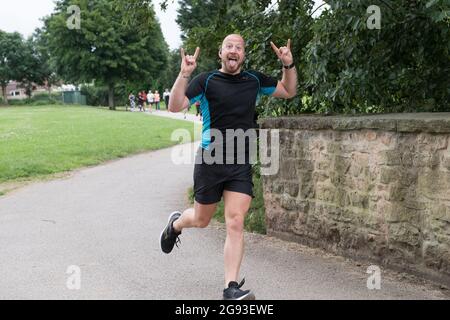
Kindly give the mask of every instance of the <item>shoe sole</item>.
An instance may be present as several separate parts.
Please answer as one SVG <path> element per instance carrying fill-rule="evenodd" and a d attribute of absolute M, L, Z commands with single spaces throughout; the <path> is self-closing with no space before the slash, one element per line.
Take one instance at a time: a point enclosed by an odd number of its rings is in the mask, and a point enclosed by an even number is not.
<path fill-rule="evenodd" d="M 230 301 L 235 300 L 239 300 L 243 301 L 254 300 L 256 299 L 254 294 L 251 292 L 247 293 L 247 294 L 240 297 L 236 299 L 223 299 L 226 300 Z"/>
<path fill-rule="evenodd" d="M 255 295 L 251 292 L 247 293 L 249 294 L 244 295 L 244 296 L 239 298 L 238 300 L 255 300 Z"/>
<path fill-rule="evenodd" d="M 162 230 L 162 233 L 161 231 L 159 239 L 160 245 L 160 247 L 163 252 L 164 253 L 169 254 L 170 252 L 168 253 L 164 252 L 163 247 L 162 249 L 161 242 L 162 236 L 167 226 Z M 174 215 L 178 213 L 180 214 L 182 213 L 178 211 L 174 211 L 173 214 L 172 212 L 168 219 L 168 223 L 169 223 L 171 219 Z"/>

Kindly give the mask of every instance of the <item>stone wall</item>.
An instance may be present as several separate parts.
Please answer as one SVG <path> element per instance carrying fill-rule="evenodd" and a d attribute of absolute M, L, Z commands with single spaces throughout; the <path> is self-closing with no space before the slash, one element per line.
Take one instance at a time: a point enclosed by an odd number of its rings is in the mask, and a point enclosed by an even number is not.
<path fill-rule="evenodd" d="M 450 284 L 450 113 L 422 113 L 348 117 L 340 116 L 326 117 L 312 116 L 266 119 L 261 122 L 262 129 L 280 129 L 280 169 L 277 175 L 263 177 L 267 229 L 268 234 L 285 239 L 323 248 L 345 256 L 355 257 L 398 269 Z"/>

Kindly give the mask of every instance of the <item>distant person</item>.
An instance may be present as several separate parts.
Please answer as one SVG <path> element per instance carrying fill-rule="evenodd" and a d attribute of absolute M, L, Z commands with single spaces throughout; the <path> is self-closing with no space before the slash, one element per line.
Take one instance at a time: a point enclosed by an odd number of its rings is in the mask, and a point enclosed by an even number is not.
<path fill-rule="evenodd" d="M 184 119 L 188 118 L 187 117 L 187 114 L 190 110 L 191 106 L 190 103 L 187 108 L 184 109 Z"/>
<path fill-rule="evenodd" d="M 142 111 L 143 106 L 144 102 L 143 97 L 143 93 L 141 90 L 138 94 L 138 105 L 139 111 Z"/>
<path fill-rule="evenodd" d="M 133 93 L 130 93 L 128 99 L 129 99 L 130 107 L 130 111 L 135 111 L 136 104 L 135 97 Z"/>
<path fill-rule="evenodd" d="M 168 89 L 165 89 L 164 94 L 163 92 L 163 97 L 165 104 L 167 112 L 168 110 L 169 112 L 168 105 L 169 105 L 170 93 Z"/>
<path fill-rule="evenodd" d="M 147 104 L 147 93 L 144 91 L 142 92 L 143 96 L 143 112 L 147 111 L 146 110 Z"/>
<path fill-rule="evenodd" d="M 201 105 L 199 101 L 198 100 L 195 104 L 196 110 L 196 116 L 199 117 L 200 117 L 200 121 L 202 121 L 202 114 L 200 105 Z"/>
<path fill-rule="evenodd" d="M 147 102 L 148 100 L 150 110 L 152 110 L 152 109 L 154 102 L 154 95 L 150 89 L 148 92 L 147 98 Z"/>
<path fill-rule="evenodd" d="M 160 95 L 158 91 L 155 91 L 154 96 L 154 101 L 156 109 L 156 110 L 160 110 Z"/>

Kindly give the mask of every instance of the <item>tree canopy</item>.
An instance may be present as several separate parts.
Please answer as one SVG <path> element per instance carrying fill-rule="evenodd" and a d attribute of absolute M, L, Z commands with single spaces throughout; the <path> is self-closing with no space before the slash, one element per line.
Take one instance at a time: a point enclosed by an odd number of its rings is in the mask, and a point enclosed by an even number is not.
<path fill-rule="evenodd" d="M 18 33 L 14 33 L 10 34 L 0 30 L 0 85 L 2 89 L 2 94 L 4 103 L 8 103 L 6 88 L 10 80 L 16 79 L 20 77 L 21 70 L 20 61 L 20 57 L 19 55 L 23 46 L 23 41 L 21 35 Z"/>
<path fill-rule="evenodd" d="M 307 64 L 305 85 L 312 93 L 311 109 L 317 111 L 330 110 L 336 112 L 391 112 L 414 111 L 449 111 L 450 83 L 450 58 L 449 1 L 423 1 L 407 0 L 385 1 L 361 0 L 357 1 L 328 1 L 331 7 L 314 24 L 314 37 L 307 47 L 306 54 Z M 380 29 L 369 29 L 367 25 L 368 16 L 367 8 L 376 3 L 381 11 Z"/>
<path fill-rule="evenodd" d="M 76 83 L 89 83 L 93 81 L 108 86 L 109 90 L 109 105 L 111 109 L 115 109 L 114 96 L 114 89 L 115 85 L 135 82 L 150 83 L 160 75 L 166 68 L 168 49 L 155 15 L 153 7 L 150 3 L 140 7 L 138 11 L 133 10 L 133 3 L 122 0 L 98 0 L 94 1 L 80 0 L 58 0 L 55 11 L 45 22 L 45 31 L 47 35 L 50 52 L 54 60 L 57 72 L 64 80 Z M 68 28 L 67 22 L 71 15 L 67 13 L 69 6 L 77 5 L 80 9 L 80 23 L 79 28 Z"/>
<path fill-rule="evenodd" d="M 356 113 L 418 111 L 449 111 L 450 83 L 450 53 L 450 0 L 356 0 L 352 1 L 336 0 L 326 0 L 328 7 L 319 18 L 312 18 L 314 0 L 254 0 L 232 1 L 210 0 L 206 1 L 190 0 L 181 0 L 178 21 L 183 32 L 184 42 L 189 52 L 199 45 L 202 50 L 199 69 L 204 58 L 208 67 L 217 60 L 217 49 L 224 36 L 230 33 L 240 33 L 247 41 L 247 68 L 255 68 L 277 77 L 281 74 L 280 65 L 270 48 L 269 40 L 283 45 L 288 38 L 292 39 L 294 56 L 299 74 L 298 96 L 290 101 L 265 100 L 260 111 L 269 115 L 285 115 L 305 112 L 334 113 Z M 380 29 L 369 28 L 368 22 L 372 14 L 368 8 L 375 4 L 381 11 Z"/>
<path fill-rule="evenodd" d="M 2 94 L 4 103 L 8 104 L 8 98 L 6 90 L 9 81 L 14 80 L 20 83 L 26 90 L 27 95 L 31 97 L 31 93 L 33 84 L 43 84 L 47 78 L 46 59 L 39 50 L 33 38 L 26 40 L 18 33 L 7 33 L 0 30 L 0 85 L 2 89 Z"/>
<path fill-rule="evenodd" d="M 298 96 L 288 101 L 264 98 L 258 113 L 274 116 L 309 112 L 328 113 L 361 113 L 417 111 L 449 111 L 450 85 L 450 0 L 325 0 L 329 7 L 317 18 L 313 18 L 314 0 L 178 0 L 180 6 L 176 20 L 182 31 L 183 45 L 188 53 L 198 46 L 202 49 L 196 73 L 219 67 L 218 48 L 226 34 L 240 33 L 247 43 L 245 68 L 255 69 L 278 78 L 281 76 L 281 65 L 270 46 L 270 41 L 282 46 L 290 37 L 296 66 L 299 74 Z M 56 10 L 45 22 L 45 27 L 37 43 L 48 48 L 48 55 L 44 49 L 30 55 L 49 62 L 44 74 L 54 74 L 53 69 L 65 80 L 76 83 L 91 82 L 109 86 L 109 107 L 114 108 L 114 86 L 136 87 L 141 83 L 169 87 L 175 79 L 179 65 L 178 51 L 169 52 L 154 12 L 152 0 L 58 0 Z M 0 83 L 17 78 L 23 65 L 12 68 L 19 61 L 5 49 L 20 45 L 17 36 L 0 35 Z M 72 4 L 81 8 L 80 28 L 73 29 L 66 27 L 70 13 L 66 11 Z M 373 6 L 379 9 L 378 28 L 369 27 Z M 156 5 L 167 7 L 177 0 L 159 0 Z"/>

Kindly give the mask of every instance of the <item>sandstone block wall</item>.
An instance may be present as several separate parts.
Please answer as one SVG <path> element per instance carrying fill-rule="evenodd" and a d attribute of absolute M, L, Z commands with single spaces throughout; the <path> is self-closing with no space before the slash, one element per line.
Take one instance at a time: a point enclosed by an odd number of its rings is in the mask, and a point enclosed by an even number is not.
<path fill-rule="evenodd" d="M 263 177 L 267 230 L 268 234 L 314 246 L 318 246 L 342 255 L 356 257 L 417 274 L 450 284 L 450 113 L 420 113 L 349 117 L 337 116 L 330 117 L 308 116 L 268 119 L 261 122 L 262 129 L 280 129 L 280 171 L 275 175 Z"/>

